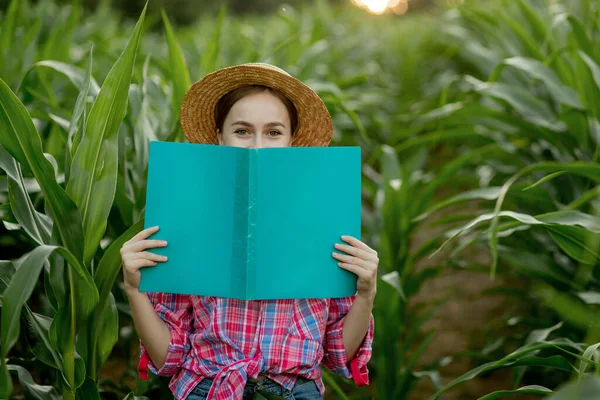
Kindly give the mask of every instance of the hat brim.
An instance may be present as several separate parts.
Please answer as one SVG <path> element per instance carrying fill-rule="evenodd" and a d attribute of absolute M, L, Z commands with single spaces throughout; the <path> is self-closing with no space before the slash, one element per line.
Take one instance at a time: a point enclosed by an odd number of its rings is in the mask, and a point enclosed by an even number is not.
<path fill-rule="evenodd" d="M 260 85 L 275 89 L 284 94 L 295 106 L 298 116 L 298 124 L 291 146 L 303 147 L 310 146 L 329 146 L 333 133 L 333 128 L 330 114 L 320 97 L 309 87 L 276 67 L 263 64 L 243 64 L 221 69 L 207 75 L 192 85 L 185 95 L 180 110 L 180 123 L 185 136 L 191 143 L 212 144 L 217 144 L 217 128 L 215 118 L 215 108 L 219 100 L 226 94 L 235 89 L 249 85 Z"/>

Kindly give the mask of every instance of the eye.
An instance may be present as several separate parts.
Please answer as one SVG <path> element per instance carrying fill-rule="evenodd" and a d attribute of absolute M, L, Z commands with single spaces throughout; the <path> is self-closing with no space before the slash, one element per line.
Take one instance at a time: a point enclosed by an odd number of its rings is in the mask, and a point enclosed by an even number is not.
<path fill-rule="evenodd" d="M 282 133 L 280 131 L 276 130 L 272 130 L 270 131 L 269 131 L 268 135 L 272 137 L 274 137 L 282 135 Z"/>
<path fill-rule="evenodd" d="M 244 136 L 250 133 L 248 131 L 247 129 L 236 129 L 234 133 L 240 136 Z"/>

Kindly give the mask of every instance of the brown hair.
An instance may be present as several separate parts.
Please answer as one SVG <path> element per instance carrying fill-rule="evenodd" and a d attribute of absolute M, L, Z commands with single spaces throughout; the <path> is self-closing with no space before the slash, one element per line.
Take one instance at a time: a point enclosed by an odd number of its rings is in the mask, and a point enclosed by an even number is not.
<path fill-rule="evenodd" d="M 245 97 L 260 92 L 267 91 L 271 93 L 280 100 L 285 106 L 289 115 L 292 135 L 294 135 L 298 122 L 298 116 L 297 111 L 293 103 L 280 91 L 266 86 L 258 85 L 248 85 L 233 90 L 221 97 L 215 107 L 215 119 L 217 127 L 221 133 L 222 132 L 225 119 L 227 115 L 235 103 Z"/>

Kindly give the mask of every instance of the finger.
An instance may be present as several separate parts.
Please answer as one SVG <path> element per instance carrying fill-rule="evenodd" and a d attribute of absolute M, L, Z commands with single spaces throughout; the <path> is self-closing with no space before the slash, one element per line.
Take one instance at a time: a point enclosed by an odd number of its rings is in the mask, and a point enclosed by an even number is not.
<path fill-rule="evenodd" d="M 156 266 L 158 263 L 154 261 L 147 259 L 136 259 L 138 260 L 134 260 L 130 263 L 128 265 L 130 271 L 135 271 L 140 269 L 141 268 L 145 267 Z"/>
<path fill-rule="evenodd" d="M 137 242 L 129 244 L 126 248 L 127 252 L 134 252 L 132 253 L 140 252 L 147 249 L 163 247 L 167 246 L 167 242 L 163 240 L 142 240 Z"/>
<path fill-rule="evenodd" d="M 358 248 L 368 253 L 375 254 L 377 253 L 362 241 L 351 236 L 343 236 L 340 238 L 354 247 Z"/>
<path fill-rule="evenodd" d="M 339 262 L 338 265 L 339 267 L 357 275 L 360 278 L 366 278 L 367 276 L 367 272 L 365 269 L 358 266 L 354 264 Z"/>
<path fill-rule="evenodd" d="M 351 255 L 364 260 L 374 260 L 374 255 L 365 251 L 361 249 L 343 244 L 339 244 L 337 243 L 333 246 L 337 249 Z"/>
<path fill-rule="evenodd" d="M 168 257 L 150 252 L 148 252 L 144 251 L 144 252 L 133 253 L 132 257 L 131 258 L 132 260 L 139 259 L 146 259 L 159 262 L 164 262 L 168 260 Z"/>
<path fill-rule="evenodd" d="M 335 259 L 344 263 L 353 264 L 366 269 L 371 269 L 372 267 L 369 262 L 370 261 L 363 260 L 359 258 L 351 256 L 333 252 L 332 254 Z"/>
<path fill-rule="evenodd" d="M 372 270 L 368 270 L 354 264 L 339 262 L 338 265 L 339 267 L 348 271 L 355 274 L 361 281 L 369 283 L 376 282 L 377 278 L 376 272 Z"/>
<path fill-rule="evenodd" d="M 159 230 L 159 226 L 154 226 L 145 229 L 136 234 L 136 235 L 129 240 L 130 243 L 136 242 L 147 238 L 151 235 Z"/>

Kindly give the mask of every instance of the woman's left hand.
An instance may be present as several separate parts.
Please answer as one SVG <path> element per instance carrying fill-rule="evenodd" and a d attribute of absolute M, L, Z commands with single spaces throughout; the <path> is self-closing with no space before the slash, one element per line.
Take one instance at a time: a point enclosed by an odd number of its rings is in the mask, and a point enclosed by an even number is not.
<path fill-rule="evenodd" d="M 357 275 L 358 276 L 357 285 L 357 296 L 363 296 L 373 300 L 376 292 L 377 274 L 379 261 L 377 252 L 358 239 L 350 236 L 342 236 L 342 240 L 349 244 L 335 244 L 334 248 L 347 254 L 332 253 L 333 257 L 339 261 L 338 265 L 342 268 Z"/>

